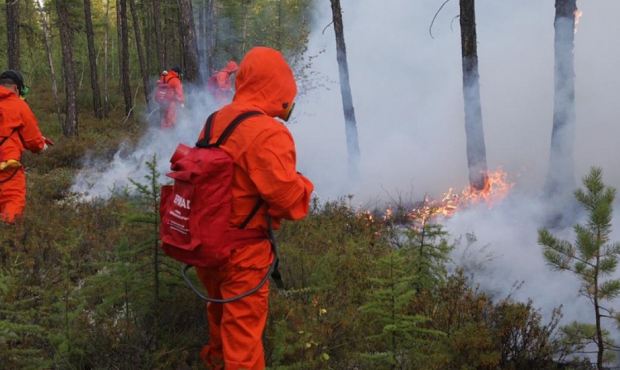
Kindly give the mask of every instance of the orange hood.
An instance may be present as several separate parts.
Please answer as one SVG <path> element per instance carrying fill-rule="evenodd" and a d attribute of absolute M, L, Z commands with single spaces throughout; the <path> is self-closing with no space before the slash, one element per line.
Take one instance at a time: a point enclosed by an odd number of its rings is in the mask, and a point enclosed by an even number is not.
<path fill-rule="evenodd" d="M 233 73 L 237 71 L 239 68 L 238 64 L 234 61 L 232 60 L 227 63 L 227 64 L 223 69 L 222 71 L 229 73 Z"/>
<path fill-rule="evenodd" d="M 295 99 L 297 89 L 293 74 L 291 69 L 279 51 L 265 47 L 255 47 L 249 51 L 241 62 L 235 83 L 236 91 L 233 101 L 237 103 L 248 104 L 258 108 L 268 115 L 273 117 L 282 116 Z"/>

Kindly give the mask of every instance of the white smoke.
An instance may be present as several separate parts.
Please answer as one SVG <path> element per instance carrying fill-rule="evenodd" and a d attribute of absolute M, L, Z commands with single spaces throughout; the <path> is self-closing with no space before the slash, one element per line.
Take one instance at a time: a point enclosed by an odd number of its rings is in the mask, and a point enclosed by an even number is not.
<path fill-rule="evenodd" d="M 149 113 L 145 113 L 142 119 L 149 126 L 137 144 L 123 143 L 110 162 L 98 158 L 86 157 L 83 168 L 77 175 L 71 190 L 80 193 L 85 200 L 96 198 L 102 198 L 107 199 L 117 191 L 132 190 L 130 179 L 140 182 L 144 182 L 144 177 L 150 172 L 146 163 L 156 157 L 162 183 L 166 180 L 165 173 L 169 171 L 169 159 L 179 143 L 183 143 L 189 146 L 193 146 L 209 114 L 217 108 L 210 96 L 205 90 L 186 84 L 184 88 L 185 96 L 185 108 L 178 108 L 177 123 L 172 129 L 160 129 L 160 114 L 155 102 L 149 109 Z"/>
<path fill-rule="evenodd" d="M 347 185 L 346 150 L 333 28 L 322 29 L 331 22 L 331 10 L 328 2 L 317 2 L 315 26 L 311 38 L 309 54 L 318 54 L 314 66 L 333 81 L 329 90 L 317 89 L 308 93 L 297 103 L 298 124 L 290 126 L 298 146 L 300 166 L 317 184 L 317 192 L 323 198 L 333 198 L 351 191 L 362 197 L 373 197 L 381 193 L 413 190 L 419 194 L 430 193 L 436 195 L 450 187 L 463 188 L 467 183 L 459 22 L 452 19 L 459 14 L 458 1 L 449 2 L 438 17 L 433 28 L 434 40 L 429 35 L 428 26 L 441 1 L 373 0 L 343 0 L 342 5 L 352 90 L 359 131 L 362 165 L 360 182 L 352 186 Z M 535 0 L 478 0 L 476 4 L 482 107 L 489 168 L 501 166 L 513 175 L 521 175 L 518 185 L 537 190 L 542 187 L 547 172 L 553 112 L 553 74 L 554 2 Z M 613 42 L 619 27 L 609 14 L 620 9 L 620 3 L 613 0 L 579 1 L 578 5 L 584 14 L 575 37 L 575 55 L 577 120 L 575 156 L 577 181 L 593 164 L 603 167 L 607 181 L 612 185 L 620 186 L 620 173 L 617 169 L 614 148 L 620 129 L 615 121 L 620 115 L 620 104 L 615 104 L 620 90 L 620 74 L 615 72 L 620 60 L 620 45 Z"/>
<path fill-rule="evenodd" d="M 442 1 L 373 0 L 342 0 L 343 15 L 352 91 L 360 138 L 361 172 L 359 182 L 350 185 L 347 176 L 346 144 L 338 77 L 333 29 L 321 32 L 332 19 L 328 1 L 319 3 L 309 53 L 325 50 L 315 61 L 315 68 L 328 76 L 333 88 L 311 91 L 297 103 L 299 123 L 291 127 L 297 143 L 301 170 L 316 183 L 318 195 L 323 199 L 331 199 L 349 193 L 355 194 L 359 203 L 404 192 L 420 200 L 426 194 L 438 195 L 451 187 L 464 188 L 468 181 L 465 142 L 460 39 L 458 0 L 448 3 L 438 17 L 433 29 L 434 39 L 429 36 L 428 25 Z M 466 243 L 461 243 L 453 255 L 454 262 L 484 267 L 474 273 L 474 281 L 499 298 L 508 295 L 517 281 L 524 285 L 512 295 L 518 299 L 532 298 L 548 318 L 553 308 L 564 304 L 564 324 L 574 320 L 592 322 L 592 304 L 578 295 L 579 281 L 569 273 L 552 271 L 545 263 L 537 238 L 537 230 L 547 222 L 549 205 L 540 199 L 548 164 L 553 112 L 554 60 L 554 2 L 535 0 L 476 0 L 479 64 L 483 118 L 489 168 L 504 167 L 516 184 L 512 195 L 496 208 L 489 210 L 483 205 L 465 211 L 446 221 L 446 228 L 454 238 L 470 233 L 476 234 L 478 242 L 465 251 Z M 578 1 L 583 14 L 575 40 L 577 126 L 574 158 L 577 185 L 592 165 L 603 167 L 605 184 L 619 188 L 620 183 L 615 142 L 620 135 L 620 104 L 615 103 L 620 97 L 620 44 L 613 42 L 620 26 L 613 16 L 620 8 L 616 0 Z M 569 241 L 575 240 L 572 228 L 553 231 Z M 616 213 L 613 240 L 620 240 L 620 213 Z"/>

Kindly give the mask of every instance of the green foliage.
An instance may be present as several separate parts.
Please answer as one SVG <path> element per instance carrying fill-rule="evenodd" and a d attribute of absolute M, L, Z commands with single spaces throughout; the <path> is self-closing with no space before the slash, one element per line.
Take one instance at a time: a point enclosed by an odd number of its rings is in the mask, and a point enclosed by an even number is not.
<path fill-rule="evenodd" d="M 410 272 L 417 277 L 414 288 L 418 289 L 429 289 L 443 282 L 447 276 L 446 264 L 449 260 L 449 254 L 452 250 L 453 246 L 449 244 L 446 238 L 447 234 L 441 225 L 425 222 L 419 227 L 414 227 L 408 228 L 405 232 L 406 240 L 400 247 L 408 252 L 408 256 L 411 266 Z"/>
<path fill-rule="evenodd" d="M 23 286 L 16 277 L 16 271 L 21 267 L 19 263 L 14 263 L 6 268 L 0 269 L 0 361 L 6 368 L 18 368 L 33 369 L 50 366 L 50 362 L 46 357 L 42 345 L 45 341 L 46 334 L 45 329 L 36 321 L 37 311 L 32 305 L 33 300 L 27 292 L 21 290 Z"/>
<path fill-rule="evenodd" d="M 583 346 L 594 343 L 598 348 L 597 367 L 602 368 L 602 362 L 609 362 L 613 357 L 609 350 L 613 343 L 601 326 L 601 317 L 614 317 L 614 310 L 603 307 L 603 301 L 609 301 L 620 295 L 620 279 L 602 280 L 612 275 L 616 270 L 620 253 L 620 244 L 611 242 L 609 237 L 611 233 L 612 207 L 615 196 L 615 189 L 605 186 L 602 179 L 602 169 L 593 167 L 590 172 L 583 180 L 585 190 L 579 188 L 575 193 L 575 197 L 588 213 L 588 218 L 585 225 L 575 225 L 576 242 L 572 243 L 556 238 L 547 229 L 540 229 L 539 234 L 539 243 L 544 247 L 544 255 L 548 263 L 557 270 L 571 271 L 580 279 L 581 283 L 580 293 L 586 297 L 592 302 L 595 314 L 595 325 L 574 323 L 563 331 L 568 342 Z"/>
<path fill-rule="evenodd" d="M 280 241 L 285 291 L 272 290 L 270 316 L 265 335 L 266 358 L 271 369 L 390 368 L 393 364 L 405 368 L 441 369 L 554 368 L 551 356 L 570 350 L 553 339 L 553 322 L 544 325 L 533 305 L 507 301 L 494 302 L 474 287 L 459 273 L 452 275 L 436 260 L 440 273 L 418 274 L 412 258 L 435 258 L 432 254 L 413 254 L 404 229 L 401 249 L 393 244 L 395 228 L 382 220 L 355 210 L 344 202 L 319 203 L 315 200 L 309 217 L 301 222 L 284 224 L 278 235 Z M 140 193 L 134 197 L 117 197 L 107 202 L 79 203 L 64 197 L 62 203 L 48 200 L 48 194 L 65 194 L 69 183 L 48 181 L 47 175 L 31 174 L 30 209 L 23 224 L 0 231 L 0 360 L 28 368 L 201 368 L 197 353 L 207 340 L 203 305 L 180 280 L 179 264 L 158 253 L 157 275 L 155 262 L 156 218 L 153 214 L 158 192 L 154 159 L 148 163 L 151 171 L 142 182 L 135 181 Z M 437 248 L 442 242 L 442 236 L 431 243 L 427 238 L 428 245 Z M 436 284 L 421 284 L 432 279 Z"/>
<path fill-rule="evenodd" d="M 368 301 L 360 307 L 361 312 L 365 314 L 365 320 L 376 334 L 368 335 L 368 344 L 372 349 L 372 353 L 364 353 L 361 357 L 365 360 L 370 360 L 367 366 L 378 369 L 384 367 L 411 368 L 416 362 L 407 354 L 414 348 L 420 348 L 424 341 L 423 334 L 434 336 L 444 334 L 438 331 L 426 329 L 421 325 L 429 320 L 428 318 L 411 312 L 410 306 L 417 291 L 413 289 L 419 276 L 409 268 L 403 250 L 396 250 L 378 260 L 373 269 L 381 277 L 370 277 L 371 284 Z"/>
<path fill-rule="evenodd" d="M 216 52 L 220 57 L 219 64 L 225 63 L 227 58 L 235 57 L 239 60 L 251 47 L 259 45 L 272 47 L 282 51 L 289 56 L 299 55 L 305 50 L 310 30 L 312 0 L 263 0 L 251 1 L 244 0 L 240 1 L 218 1 L 221 11 L 221 16 L 218 24 L 219 32 Z"/>

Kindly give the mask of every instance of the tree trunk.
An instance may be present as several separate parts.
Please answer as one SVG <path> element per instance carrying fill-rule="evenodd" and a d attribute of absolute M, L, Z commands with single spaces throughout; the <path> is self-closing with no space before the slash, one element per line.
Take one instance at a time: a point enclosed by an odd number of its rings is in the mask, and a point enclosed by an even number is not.
<path fill-rule="evenodd" d="M 63 70 L 66 100 L 65 105 L 66 114 L 64 123 L 62 128 L 63 134 L 67 137 L 71 137 L 78 136 L 78 116 L 76 96 L 76 82 L 75 69 L 73 55 L 73 36 L 69 14 L 68 5 L 65 0 L 56 0 L 56 7 L 59 19 L 60 37 L 62 48 L 63 66 Z"/>
<path fill-rule="evenodd" d="M 52 92 L 54 99 L 58 121 L 59 125 L 62 125 L 62 118 L 60 100 L 58 94 L 57 79 L 54 65 L 53 60 L 53 54 L 51 33 L 49 25 L 48 14 L 37 0 L 36 4 L 40 17 L 41 26 L 43 30 L 44 36 L 44 40 L 50 73 L 51 84 Z"/>
<path fill-rule="evenodd" d="M 576 4 L 576 0 L 556 0 L 555 9 L 556 9 L 554 27 L 555 27 L 554 52 L 555 59 L 554 82 L 555 93 L 554 98 L 553 126 L 551 138 L 549 170 L 545 187 L 545 194 L 550 195 L 572 197 L 572 192 L 576 184 L 574 174 L 574 148 L 576 115 L 575 111 L 574 58 L 574 35 Z"/>
<path fill-rule="evenodd" d="M 601 252 L 601 245 L 603 245 L 600 234 L 597 239 L 597 245 L 599 245 L 599 249 L 597 252 L 593 280 L 593 302 L 595 310 L 596 337 L 597 349 L 597 370 L 603 370 L 605 344 L 603 340 L 603 330 L 601 324 L 601 315 L 599 301 L 599 286 L 600 266 L 601 260 L 600 256 Z"/>
<path fill-rule="evenodd" d="M 120 13 L 121 6 L 120 4 L 120 0 L 116 0 L 116 23 L 117 37 L 116 54 L 118 59 L 117 61 L 115 70 L 119 72 L 115 77 L 119 78 L 117 85 L 118 93 L 122 95 L 122 86 L 123 84 L 121 78 L 121 67 L 123 63 L 122 58 L 122 29 Z"/>
<path fill-rule="evenodd" d="M 341 91 L 343 108 L 345 123 L 345 129 L 347 144 L 349 168 L 351 174 L 357 177 L 358 171 L 360 153 L 358 139 L 357 125 L 354 110 L 349 75 L 344 36 L 342 15 L 340 3 L 340 0 L 330 0 L 331 3 L 337 50 L 337 60 L 339 68 L 340 87 Z"/>
<path fill-rule="evenodd" d="M 278 18 L 277 41 L 278 49 L 281 50 L 283 49 L 283 34 L 282 23 L 283 13 L 282 0 L 278 0 L 277 3 L 278 12 L 277 10 Z"/>
<path fill-rule="evenodd" d="M 104 117 L 98 78 L 98 74 L 96 58 L 96 52 L 94 40 L 94 35 L 91 11 L 91 0 L 84 0 L 84 8 L 86 31 L 88 48 L 90 72 L 91 88 L 92 88 L 93 108 L 96 117 L 100 119 Z"/>
<path fill-rule="evenodd" d="M 105 15 L 104 38 L 104 77 L 103 75 L 104 82 L 104 102 L 103 106 L 104 116 L 108 117 L 109 112 L 110 108 L 109 99 L 109 43 L 109 4 L 110 0 L 106 0 L 105 7 Z"/>
<path fill-rule="evenodd" d="M 155 37 L 155 41 L 158 59 L 158 67 L 160 73 L 165 67 L 165 61 L 164 50 L 162 42 L 161 17 L 161 9 L 160 0 L 153 0 L 152 7 L 153 5 L 153 16 Z"/>
<path fill-rule="evenodd" d="M 477 190 L 484 190 L 488 183 L 486 153 L 481 107 L 479 77 L 478 67 L 477 42 L 475 16 L 475 0 L 460 0 L 460 16 L 463 78 L 463 87 L 465 118 L 465 126 L 467 154 L 470 186 Z"/>
<path fill-rule="evenodd" d="M 201 66 L 200 70 L 202 81 L 206 81 L 212 73 L 213 65 L 214 33 L 215 33 L 214 16 L 214 6 L 215 0 L 202 0 L 200 3 L 199 15 L 198 38 L 198 43 L 200 66 Z"/>
<path fill-rule="evenodd" d="M 178 0 L 181 31 L 181 37 L 183 54 L 183 58 L 185 62 L 185 80 L 192 82 L 199 82 L 200 78 L 198 59 L 198 49 L 194 24 L 192 6 L 191 0 Z"/>
<path fill-rule="evenodd" d="M 119 39 L 120 59 L 121 85 L 123 92 L 125 107 L 125 113 L 128 117 L 131 113 L 133 106 L 130 81 L 129 72 L 129 60 L 128 37 L 127 12 L 126 0 L 119 0 L 117 12 L 119 21 Z"/>
<path fill-rule="evenodd" d="M 163 20 L 162 35 L 166 35 L 168 37 L 162 37 L 161 41 L 162 51 L 162 70 L 167 69 L 172 67 L 170 60 L 171 59 L 169 47 L 171 43 L 172 35 L 177 35 L 181 32 L 178 26 L 176 30 L 174 27 L 179 25 L 173 24 L 170 18 L 170 12 L 165 10 Z"/>
<path fill-rule="evenodd" d="M 7 42 L 8 67 L 9 69 L 18 70 L 20 69 L 20 54 L 19 31 L 19 0 L 6 0 L 5 9 L 6 7 L 7 31 Z"/>
<path fill-rule="evenodd" d="M 243 11 L 242 22 L 242 38 L 241 55 L 244 55 L 247 51 L 248 26 L 248 21 L 249 9 L 251 1 L 252 0 L 242 0 Z"/>
<path fill-rule="evenodd" d="M 154 58 L 154 50 L 155 50 L 153 33 L 154 31 L 152 15 L 152 6 L 146 6 L 143 2 L 142 4 L 143 20 L 144 38 L 146 65 L 147 74 L 152 74 L 155 70 L 153 62 Z M 160 71 L 156 71 L 158 75 Z"/>
<path fill-rule="evenodd" d="M 217 33 L 215 7 L 216 0 L 207 0 L 206 13 L 206 36 L 205 41 L 206 45 L 205 49 L 206 57 L 205 70 L 207 79 L 215 70 L 214 61 L 214 55 L 215 45 L 217 37 Z"/>
<path fill-rule="evenodd" d="M 145 101 L 148 107 L 149 99 L 149 83 L 148 72 L 146 68 L 144 53 L 142 43 L 142 39 L 140 29 L 140 24 L 135 3 L 135 0 L 129 0 L 130 8 L 132 15 L 133 26 L 135 34 L 135 39 L 138 56 L 143 83 Z"/>
<path fill-rule="evenodd" d="M 206 21 L 206 16 L 207 10 L 208 0 L 200 0 L 198 4 L 198 17 L 197 38 L 199 65 L 203 67 L 200 69 L 201 79 L 206 81 L 206 79 L 208 76 L 208 68 L 205 72 L 204 68 L 206 62 L 206 28 L 207 30 Z"/>

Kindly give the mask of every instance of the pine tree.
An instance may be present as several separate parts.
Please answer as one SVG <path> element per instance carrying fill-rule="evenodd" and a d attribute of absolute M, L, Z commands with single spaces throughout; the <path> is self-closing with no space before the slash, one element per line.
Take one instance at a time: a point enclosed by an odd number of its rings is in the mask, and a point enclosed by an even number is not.
<path fill-rule="evenodd" d="M 157 159 L 155 154 L 150 161 L 145 162 L 150 172 L 145 177 L 147 183 L 143 184 L 133 180 L 130 180 L 137 190 L 140 196 L 139 198 L 141 205 L 138 212 L 129 216 L 128 221 L 132 223 L 142 223 L 147 225 L 152 230 L 152 234 L 139 245 L 143 248 L 151 248 L 152 253 L 153 299 L 154 326 L 155 344 L 157 341 L 159 326 L 160 286 L 161 285 L 160 276 L 161 265 L 159 249 L 159 207 L 160 191 L 161 187 L 159 181 L 160 174 L 157 169 Z"/>
<path fill-rule="evenodd" d="M 414 288 L 418 291 L 422 289 L 430 290 L 438 284 L 444 281 L 447 274 L 445 266 L 449 259 L 449 254 L 453 248 L 446 240 L 447 233 L 440 224 L 430 223 L 426 218 L 419 227 L 412 227 L 405 232 L 405 242 L 400 247 L 407 251 L 407 257 L 411 268 L 411 272 L 416 278 L 414 281 Z"/>
<path fill-rule="evenodd" d="M 50 362 L 42 348 L 46 334 L 45 329 L 34 319 L 40 314 L 33 304 L 35 293 L 30 291 L 29 287 L 25 287 L 19 272 L 24 268 L 21 264 L 13 263 L 9 267 L 0 269 L 0 363 L 2 368 L 49 368 Z"/>
<path fill-rule="evenodd" d="M 416 292 L 413 288 L 415 277 L 407 270 L 407 260 L 401 250 L 395 250 L 377 261 L 375 270 L 381 273 L 381 277 L 371 277 L 370 280 L 373 285 L 368 302 L 359 309 L 369 317 L 368 323 L 378 324 L 379 331 L 368 336 L 367 340 L 373 344 L 373 351 L 361 356 L 373 363 L 374 369 L 386 365 L 391 369 L 411 368 L 408 353 L 411 349 L 417 347 L 415 343 L 421 341 L 421 336 L 425 334 L 440 335 L 440 332 L 423 328 L 422 324 L 428 321 L 426 317 L 412 313 L 409 309 Z"/>
<path fill-rule="evenodd" d="M 571 332 L 577 336 L 581 334 L 585 336 L 582 340 L 595 344 L 597 348 L 597 368 L 602 369 L 605 361 L 606 353 L 613 345 L 610 340 L 605 338 L 605 333 L 602 327 L 602 318 L 614 318 L 614 313 L 612 309 L 603 306 L 603 302 L 612 300 L 620 295 L 620 279 L 603 279 L 614 274 L 616 270 L 620 253 L 620 243 L 614 243 L 610 241 L 612 213 L 612 205 L 615 198 L 615 189 L 605 186 L 602 179 L 602 170 L 594 167 L 583 180 L 585 191 L 580 189 L 575 192 L 576 200 L 589 212 L 588 221 L 583 225 L 577 225 L 573 227 L 576 234 L 576 242 L 572 243 L 556 238 L 547 229 L 540 229 L 539 234 L 539 244 L 543 246 L 545 259 L 554 269 L 573 272 L 581 282 L 579 293 L 587 298 L 593 305 L 595 317 L 595 325 L 573 324 Z"/>

